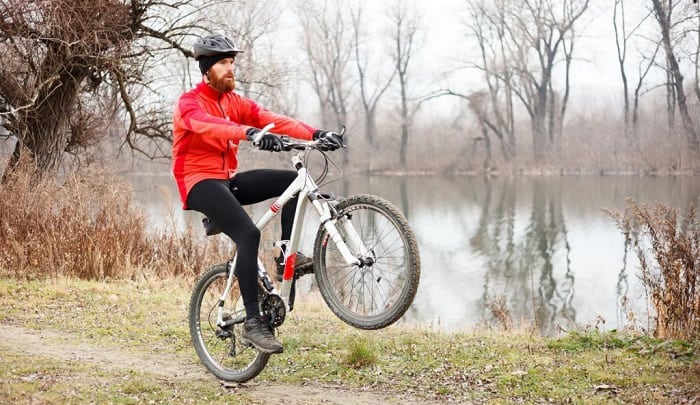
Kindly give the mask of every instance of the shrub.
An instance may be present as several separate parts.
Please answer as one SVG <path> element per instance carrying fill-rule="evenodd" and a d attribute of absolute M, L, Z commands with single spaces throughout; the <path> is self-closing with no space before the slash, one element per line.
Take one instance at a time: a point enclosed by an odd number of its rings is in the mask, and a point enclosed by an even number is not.
<path fill-rule="evenodd" d="M 172 276 L 197 274 L 217 259 L 231 257 L 231 246 L 222 243 L 223 239 L 204 240 L 203 232 L 170 230 L 159 235 L 148 230 L 148 221 L 133 200 L 133 190 L 123 179 L 101 168 L 93 167 L 82 168 L 66 176 L 61 183 L 51 176 L 36 180 L 26 162 L 22 163 L 8 175 L 0 186 L 0 272 L 22 278 L 34 278 L 60 275 L 86 279 L 135 278 L 141 271 L 156 276 Z"/>
<path fill-rule="evenodd" d="M 696 216 L 696 207 L 691 204 L 685 217 L 681 222 L 678 218 L 678 210 L 659 203 L 652 207 L 628 199 L 624 216 L 612 212 L 613 217 L 625 236 L 627 246 L 635 252 L 639 260 L 641 268 L 641 278 L 649 298 L 656 312 L 655 335 L 661 338 L 700 339 L 700 260 L 700 224 Z"/>

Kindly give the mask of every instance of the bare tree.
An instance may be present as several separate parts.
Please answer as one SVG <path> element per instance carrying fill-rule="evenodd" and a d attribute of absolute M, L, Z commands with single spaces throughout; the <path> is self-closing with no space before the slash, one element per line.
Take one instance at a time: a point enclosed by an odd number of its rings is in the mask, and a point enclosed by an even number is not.
<path fill-rule="evenodd" d="M 403 0 L 397 0 L 390 9 L 389 16 L 391 23 L 392 58 L 397 76 L 400 96 L 400 102 L 399 109 L 401 134 L 400 139 L 400 163 L 403 167 L 406 163 L 406 153 L 408 145 L 410 128 L 412 120 L 420 105 L 409 106 L 409 68 L 419 48 L 418 35 L 420 28 L 420 18 L 415 8 L 408 7 Z"/>
<path fill-rule="evenodd" d="M 680 69 L 672 40 L 672 32 L 673 26 L 672 19 L 672 15 L 674 3 L 673 0 L 661 1 L 663 0 L 651 0 L 655 16 L 659 26 L 662 40 L 663 48 L 665 52 L 668 69 L 669 81 L 671 83 L 675 101 L 677 102 L 687 139 L 688 144 L 691 150 L 696 153 L 700 151 L 700 144 L 695 126 L 689 111 L 683 83 L 684 78 Z"/>
<path fill-rule="evenodd" d="M 510 10 L 508 17 L 511 21 L 507 26 L 510 32 L 511 45 L 515 47 L 517 58 L 513 59 L 516 78 L 514 89 L 516 95 L 522 102 L 530 116 L 533 140 L 533 153 L 536 159 L 541 159 L 556 130 L 552 125 L 551 110 L 555 103 L 551 101 L 554 70 L 559 61 L 559 52 L 568 45 L 569 49 L 573 49 L 575 24 L 583 16 L 589 5 L 589 0 L 565 0 L 558 2 L 550 0 L 524 0 Z M 567 71 L 571 61 L 570 57 L 565 59 Z M 556 118 L 560 123 L 564 117 L 560 116 Z M 561 112 L 566 110 L 563 104 Z M 565 89 L 568 93 L 568 83 Z"/>
<path fill-rule="evenodd" d="M 365 134 L 369 143 L 373 145 L 376 135 L 376 122 L 377 108 L 379 102 L 390 86 L 396 74 L 396 69 L 393 69 L 390 74 L 384 75 L 384 78 L 377 77 L 372 81 L 369 76 L 374 71 L 378 77 L 380 74 L 379 70 L 382 66 L 375 62 L 370 64 L 370 58 L 372 46 L 367 46 L 366 40 L 363 36 L 364 19 L 363 4 L 357 4 L 359 5 L 351 10 L 351 14 L 353 29 L 353 47 L 355 56 L 354 59 L 358 74 L 360 97 L 364 114 L 365 128 Z"/>
<path fill-rule="evenodd" d="M 629 126 L 630 118 L 629 86 L 625 64 L 627 60 L 627 47 L 630 36 L 627 31 L 627 22 L 625 12 L 625 4 L 624 0 L 615 0 L 613 8 L 613 24 L 618 61 L 623 89 L 623 111 L 625 131 L 624 132 L 626 139 L 629 135 L 630 125 Z"/>
<path fill-rule="evenodd" d="M 695 33 L 694 37 L 695 41 L 694 53 L 690 56 L 694 63 L 694 71 L 695 79 L 693 84 L 693 88 L 695 92 L 697 100 L 700 101 L 700 8 L 695 15 L 695 19 L 696 23 L 694 29 L 695 29 Z M 696 0 L 694 4 L 699 4 Z"/>
<path fill-rule="evenodd" d="M 344 2 L 337 0 L 316 0 L 312 1 L 299 1 L 298 6 L 298 13 L 302 23 L 303 35 L 303 47 L 309 64 L 311 75 L 310 83 L 319 100 L 322 124 L 326 128 L 336 128 L 347 123 L 351 96 L 348 66 L 352 56 L 352 31 L 347 25 L 346 12 L 343 8 Z"/>
<path fill-rule="evenodd" d="M 150 114 L 153 105 L 141 105 L 135 100 L 149 89 L 145 72 L 153 61 L 160 60 L 164 52 L 176 50 L 186 55 L 191 53 L 178 44 L 197 27 L 191 15 L 200 5 L 190 1 L 133 0 L 129 1 L 111 0 L 78 1 L 68 0 L 49 0 L 41 2 L 30 2 L 19 0 L 1 0 L 0 5 L 0 48 L 4 61 L 0 68 L 0 114 L 4 126 L 17 140 L 8 168 L 13 168 L 22 153 L 28 153 L 39 175 L 58 167 L 65 153 L 87 145 L 105 133 L 108 124 L 118 109 L 126 113 L 128 125 L 124 143 L 138 149 L 136 139 L 140 137 L 169 139 L 169 117 Z"/>
<path fill-rule="evenodd" d="M 660 48 L 660 42 L 657 42 L 655 47 L 650 56 L 643 56 L 638 66 L 638 79 L 634 90 L 634 94 L 632 110 L 632 131 L 636 133 L 638 128 L 639 120 L 639 105 L 640 99 L 643 94 L 643 87 L 645 80 L 651 69 L 656 63 L 656 59 Z"/>
<path fill-rule="evenodd" d="M 488 105 L 484 100 L 487 96 L 484 92 L 476 92 L 467 97 L 470 109 L 473 111 L 477 118 L 479 128 L 482 136 L 473 138 L 473 144 L 475 147 L 478 142 L 483 142 L 485 153 L 483 165 L 483 169 L 488 169 L 491 165 L 492 158 L 491 147 L 491 140 L 489 132 L 490 124 L 487 118 L 490 114 L 485 111 Z M 501 146 L 505 145 L 501 137 Z M 500 135 L 496 131 L 497 136 Z"/>
<path fill-rule="evenodd" d="M 482 133 L 485 137 L 488 129 L 494 133 L 500 142 L 502 155 L 505 160 L 510 160 L 516 156 L 515 124 L 514 111 L 513 71 L 508 61 L 511 57 L 508 41 L 507 21 L 505 17 L 506 10 L 504 1 L 490 2 L 483 0 L 467 0 L 466 4 L 469 19 L 464 23 L 471 34 L 476 40 L 480 58 L 474 62 L 468 62 L 467 67 L 477 69 L 483 73 L 484 83 L 488 97 L 484 97 L 480 91 L 467 97 L 470 107 L 477 117 L 483 128 Z M 490 141 L 485 144 L 490 145 Z"/>
<path fill-rule="evenodd" d="M 282 14 L 282 8 L 279 1 L 273 0 L 264 2 L 254 1 L 247 1 L 240 4 L 236 3 L 231 4 L 232 11 L 228 24 L 236 40 L 245 51 L 236 57 L 238 90 L 246 97 L 254 98 L 261 103 L 284 113 L 291 113 L 289 104 L 285 102 L 280 102 L 278 97 L 283 87 L 288 80 L 294 67 L 290 62 L 284 61 L 277 50 L 275 42 L 278 36 L 277 27 Z"/>
<path fill-rule="evenodd" d="M 627 70 L 628 58 L 628 49 L 632 40 L 638 33 L 652 13 L 647 13 L 641 17 L 638 21 L 633 21 L 633 25 L 628 28 L 630 21 L 627 15 L 627 10 L 625 6 L 625 0 L 615 0 L 613 8 L 613 24 L 618 62 L 623 89 L 623 110 L 624 132 L 625 139 L 637 134 L 638 114 L 639 100 L 644 81 L 651 68 L 655 63 L 656 55 L 659 48 L 659 43 L 657 40 L 654 49 L 650 56 L 643 57 L 638 67 L 637 81 L 635 86 L 632 103 L 630 100 L 630 82 L 631 78 Z"/>
<path fill-rule="evenodd" d="M 490 97 L 491 108 L 478 110 L 485 113 L 490 111 L 491 116 L 481 118 L 502 141 L 505 159 L 515 156 L 514 116 L 513 97 L 519 100 L 530 117 L 533 155 L 537 159 L 542 159 L 546 150 L 555 142 L 555 135 L 561 135 L 570 92 L 570 68 L 574 58 L 574 46 L 578 38 L 576 24 L 588 8 L 590 0 L 498 0 L 493 2 L 482 0 L 466 0 L 467 9 L 471 18 L 467 25 L 475 39 L 480 52 L 480 60 L 470 66 L 482 70 Z M 563 85 L 554 83 L 555 67 L 563 65 Z"/>

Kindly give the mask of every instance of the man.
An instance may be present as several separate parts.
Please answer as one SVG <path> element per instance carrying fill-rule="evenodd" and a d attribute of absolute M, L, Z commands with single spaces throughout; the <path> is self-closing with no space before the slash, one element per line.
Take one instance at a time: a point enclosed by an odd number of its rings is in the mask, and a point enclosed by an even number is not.
<path fill-rule="evenodd" d="M 296 176 L 296 171 L 265 169 L 238 172 L 237 150 L 240 142 L 252 140 L 262 127 L 270 123 L 275 123 L 275 132 L 306 140 L 322 138 L 335 147 L 342 146 L 342 139 L 333 132 L 319 130 L 294 119 L 270 112 L 253 101 L 235 93 L 234 65 L 237 54 L 242 52 L 231 39 L 220 34 L 201 38 L 194 43 L 194 53 L 204 79 L 195 88 L 181 95 L 174 109 L 173 132 L 172 168 L 184 209 L 191 209 L 203 213 L 214 227 L 227 235 L 236 243 L 238 255 L 234 271 L 238 278 L 246 312 L 241 339 L 244 344 L 251 344 L 259 350 L 270 353 L 282 353 L 283 347 L 276 339 L 266 317 L 260 315 L 257 290 L 257 260 L 260 232 L 241 206 L 256 203 L 280 195 Z M 289 240 L 297 199 L 293 199 L 282 209 L 282 240 Z M 281 139 L 266 133 L 259 141 L 259 148 L 268 151 L 281 150 Z M 297 267 L 310 265 L 310 259 L 297 257 Z"/>

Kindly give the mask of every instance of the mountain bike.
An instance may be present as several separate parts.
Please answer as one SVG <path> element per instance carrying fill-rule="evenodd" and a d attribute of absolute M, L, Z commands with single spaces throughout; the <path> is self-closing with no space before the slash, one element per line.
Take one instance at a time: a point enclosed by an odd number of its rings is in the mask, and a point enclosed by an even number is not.
<path fill-rule="evenodd" d="M 279 289 L 273 282 L 258 257 L 258 289 L 261 314 L 267 316 L 272 329 L 279 328 L 285 320 L 286 314 L 294 308 L 296 280 L 304 274 L 295 273 L 295 263 L 305 220 L 306 209 L 309 204 L 320 221 L 313 246 L 313 271 L 318 290 L 326 303 L 336 316 L 353 327 L 370 330 L 383 328 L 399 320 L 411 304 L 418 288 L 420 273 L 420 257 L 416 239 L 404 215 L 390 202 L 378 196 L 363 194 L 342 198 L 321 191 L 319 187 L 332 161 L 327 154 L 331 149 L 322 139 L 315 141 L 299 141 L 280 134 L 284 151 L 292 151 L 291 162 L 298 176 L 255 223 L 261 232 L 291 198 L 299 194 L 290 240 L 274 243 L 284 253 L 284 272 Z M 194 286 L 189 305 L 189 325 L 192 342 L 200 360 L 211 373 L 225 381 L 244 382 L 256 377 L 268 363 L 270 355 L 243 344 L 240 336 L 245 318 L 245 312 L 234 269 L 236 256 L 231 261 L 211 267 L 204 272 Z M 319 152 L 323 158 L 323 175 L 315 180 L 309 173 L 307 167 L 309 154 Z M 272 126 L 261 129 L 256 139 L 260 139 Z M 345 131 L 345 127 L 340 132 L 341 140 Z"/>

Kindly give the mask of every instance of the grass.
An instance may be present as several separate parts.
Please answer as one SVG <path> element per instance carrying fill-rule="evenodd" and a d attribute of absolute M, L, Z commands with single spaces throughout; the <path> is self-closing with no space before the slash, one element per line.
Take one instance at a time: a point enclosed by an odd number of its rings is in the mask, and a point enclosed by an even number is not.
<path fill-rule="evenodd" d="M 379 331 L 362 331 L 354 329 L 337 320 L 314 294 L 302 299 L 288 316 L 279 333 L 286 353 L 274 356 L 255 384 L 328 385 L 350 389 L 368 389 L 425 400 L 477 403 L 610 403 L 678 403 L 700 400 L 700 341 L 662 340 L 626 333 L 573 332 L 552 339 L 514 331 L 500 334 L 482 331 L 444 333 L 434 330 L 395 326 Z M 158 365 L 167 371 L 169 367 L 189 368 L 205 374 L 191 346 L 187 326 L 188 282 L 182 279 L 145 279 L 138 281 L 86 281 L 67 278 L 44 280 L 21 280 L 0 278 L 0 324 L 62 334 L 72 338 L 63 343 L 77 345 L 87 342 L 98 347 L 119 348 L 135 358 Z M 230 396 L 230 389 L 211 378 L 172 378 L 141 368 L 100 367 L 99 362 L 64 361 L 41 355 L 29 355 L 8 349 L 0 342 L 0 403 L 72 403 L 85 402 L 128 403 L 191 403 L 251 401 L 245 392 Z"/>

